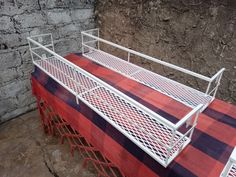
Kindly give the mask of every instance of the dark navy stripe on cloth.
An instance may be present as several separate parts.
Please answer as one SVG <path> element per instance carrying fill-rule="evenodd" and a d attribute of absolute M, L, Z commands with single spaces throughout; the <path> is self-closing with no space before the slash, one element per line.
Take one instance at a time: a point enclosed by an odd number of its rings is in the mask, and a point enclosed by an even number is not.
<path fill-rule="evenodd" d="M 228 158 L 229 157 L 222 157 L 222 155 L 226 150 L 227 148 L 231 148 L 233 151 L 233 147 L 230 146 L 209 135 L 205 133 L 204 133 L 198 129 L 195 129 L 192 137 L 192 141 L 191 145 L 201 151 L 215 159 L 225 164 L 227 162 Z"/>
<path fill-rule="evenodd" d="M 191 177 L 195 177 L 197 176 L 181 165 L 174 162 L 167 168 L 165 168 L 162 166 L 151 157 L 147 154 L 135 144 L 106 121 L 81 101 L 80 104 L 79 108 L 73 105 L 77 103 L 74 101 L 69 103 L 67 98 L 66 100 L 65 97 L 58 94 L 58 98 L 78 111 L 82 114 L 89 120 L 110 137 L 124 148 L 131 154 L 148 167 L 154 172 L 158 175 L 162 177 L 175 177 L 182 176 Z M 43 84 L 42 86 L 52 94 L 55 95 L 55 94 L 58 90 L 66 90 L 68 98 L 69 97 L 75 97 L 71 93 L 62 87 L 61 85 L 51 78 L 48 78 L 48 82 Z M 40 75 L 44 74 L 42 70 L 37 69 L 32 75 L 37 81 L 39 77 L 40 77 Z M 52 87 L 54 88 L 49 88 Z"/>
<path fill-rule="evenodd" d="M 50 77 L 40 69 L 39 68 L 35 66 L 35 69 L 32 75 L 36 80 L 40 82 L 40 84 L 44 86 L 50 93 L 52 93 L 59 98 L 72 107 L 77 110 L 80 110 L 80 106 L 76 102 L 75 96 L 63 87 L 53 79 Z M 39 78 L 44 78 L 47 77 L 49 78 L 43 80 Z"/>
<path fill-rule="evenodd" d="M 212 109 L 208 107 L 208 108 L 203 111 L 203 113 L 212 118 L 216 120 L 234 128 L 236 128 L 236 120 L 235 120 L 236 118 L 234 118 L 230 116 L 217 111 Z"/>

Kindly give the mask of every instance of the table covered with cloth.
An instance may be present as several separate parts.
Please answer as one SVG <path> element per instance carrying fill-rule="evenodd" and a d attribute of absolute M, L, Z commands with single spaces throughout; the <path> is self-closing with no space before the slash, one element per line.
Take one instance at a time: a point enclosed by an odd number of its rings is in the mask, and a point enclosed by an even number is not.
<path fill-rule="evenodd" d="M 230 104 L 217 99 L 214 100 L 204 112 L 200 114 L 197 126 L 192 137 L 192 141 L 166 169 L 162 166 L 111 125 L 82 102 L 76 103 L 75 96 L 37 67 L 35 65 L 35 69 L 32 75 L 32 89 L 35 96 L 39 95 L 45 100 L 77 130 L 84 136 L 109 159 L 127 176 L 132 177 L 147 177 L 158 176 L 163 177 L 170 176 L 193 177 L 197 176 L 206 177 L 218 177 L 223 169 L 236 143 L 236 106 Z M 74 53 L 66 56 L 66 59 L 75 64 L 104 81 L 112 86 L 150 109 L 160 115 L 173 122 L 176 122 L 192 109 L 169 97 L 142 84 L 123 76 L 118 73 L 93 62 L 79 54 Z"/>

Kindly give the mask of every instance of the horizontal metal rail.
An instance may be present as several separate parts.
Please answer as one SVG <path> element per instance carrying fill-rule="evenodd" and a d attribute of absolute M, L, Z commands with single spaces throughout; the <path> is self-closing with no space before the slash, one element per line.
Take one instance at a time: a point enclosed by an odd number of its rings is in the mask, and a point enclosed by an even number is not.
<path fill-rule="evenodd" d="M 173 64 L 168 63 L 159 59 L 157 59 L 155 58 L 141 53 L 127 48 L 114 43 L 101 38 L 95 36 L 87 33 L 87 31 L 82 31 L 84 32 L 80 32 L 84 35 L 92 38 L 115 47 L 135 55 L 142 57 L 146 59 L 163 65 L 168 67 L 182 72 L 196 77 L 209 82 L 210 80 L 211 82 L 211 78 L 208 77 L 194 72 L 183 68 L 175 65 Z"/>
<path fill-rule="evenodd" d="M 99 28 L 93 28 L 95 29 L 86 30 L 86 32 L 88 32 L 99 31 Z"/>
<path fill-rule="evenodd" d="M 191 113 L 190 111 L 186 116 L 183 117 L 185 118 L 183 118 L 175 124 L 175 128 L 178 129 L 179 128 L 190 119 L 191 119 L 193 115 L 200 111 L 203 106 L 203 104 L 200 104 L 192 110 L 191 109 Z"/>
<path fill-rule="evenodd" d="M 84 42 L 85 44 L 97 42 L 97 40 L 92 40 L 90 41 Z"/>
<path fill-rule="evenodd" d="M 44 47 L 52 47 L 54 45 L 52 44 L 46 44 L 48 45 L 44 45 Z M 40 46 L 38 47 L 33 47 L 32 50 L 38 49 L 42 48 Z"/>
<path fill-rule="evenodd" d="M 52 34 L 50 33 L 46 33 L 48 34 L 42 34 L 38 35 L 30 36 L 30 38 L 35 38 L 47 36 L 52 36 Z M 27 39 L 28 39 L 28 38 L 27 37 Z"/>
<path fill-rule="evenodd" d="M 220 74 L 222 74 L 225 70 L 225 68 L 222 68 L 222 69 L 218 71 L 215 75 L 210 78 L 210 82 L 214 81 L 216 78 L 220 76 Z"/>

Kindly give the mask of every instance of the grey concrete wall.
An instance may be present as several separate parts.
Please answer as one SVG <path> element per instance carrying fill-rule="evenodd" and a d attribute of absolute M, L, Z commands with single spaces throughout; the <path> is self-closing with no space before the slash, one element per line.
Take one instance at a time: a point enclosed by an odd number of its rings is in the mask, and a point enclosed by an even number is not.
<path fill-rule="evenodd" d="M 105 0 L 98 1 L 95 7 L 96 20 L 101 31 L 101 35 L 105 38 L 119 44 L 123 45 L 169 62 L 208 76 L 212 76 L 221 68 L 225 66 L 226 70 L 223 76 L 222 83 L 218 92 L 217 97 L 226 101 L 236 104 L 236 0 L 152 0 L 147 1 L 135 0 Z M 134 59 L 135 62 L 145 67 L 168 77 L 174 79 L 201 90 L 205 90 L 207 85 L 203 82 L 191 77 L 184 75 L 173 70 L 169 70 L 158 65 L 138 59 Z M 123 55 L 120 51 L 112 51 L 119 55 Z M 127 54 L 123 54 L 126 58 Z"/>
<path fill-rule="evenodd" d="M 94 18 L 94 0 L 0 0 L 0 122 L 7 120 L 33 109 L 36 107 L 35 100 L 32 96 L 30 82 L 30 74 L 32 70 L 32 64 L 27 44 L 26 37 L 31 35 L 45 33 L 52 33 L 55 41 L 55 49 L 59 54 L 64 55 L 70 52 L 77 52 L 81 50 L 80 33 L 81 30 L 89 29 L 95 27 Z"/>

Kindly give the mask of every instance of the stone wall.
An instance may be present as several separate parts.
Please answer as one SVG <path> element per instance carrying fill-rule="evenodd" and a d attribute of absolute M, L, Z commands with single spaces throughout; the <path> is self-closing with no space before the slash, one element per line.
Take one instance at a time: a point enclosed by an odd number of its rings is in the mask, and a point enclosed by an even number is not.
<path fill-rule="evenodd" d="M 226 69 L 222 79 L 222 84 L 217 94 L 217 97 L 230 102 L 236 103 L 236 0 L 223 0 L 219 1 L 215 0 L 151 0 L 147 1 L 135 0 L 104 0 L 96 2 L 95 9 L 96 20 L 101 31 L 101 36 L 106 39 L 144 53 L 164 60 L 169 62 L 208 76 L 213 76 L 220 68 L 225 67 Z M 205 83 L 193 78 L 157 65 L 150 62 L 146 62 L 141 59 L 133 58 L 133 62 L 142 65 L 147 68 L 201 90 L 205 90 L 207 85 Z M 114 52 L 118 55 L 122 55 L 127 57 L 127 54 L 123 54 L 119 51 L 103 46 L 104 49 Z"/>
<path fill-rule="evenodd" d="M 232 0 L 225 0 L 221 1 L 213 0 L 209 1 L 197 0 L 151 0 L 147 1 L 135 0 L 96 0 L 57 0 L 0 0 L 0 122 L 7 120 L 35 108 L 35 100 L 32 96 L 29 77 L 32 70 L 32 64 L 27 44 L 26 37 L 31 35 L 52 32 L 55 42 L 55 49 L 59 54 L 64 55 L 70 52 L 77 52 L 81 50 L 80 31 L 83 30 L 93 28 L 97 22 L 101 32 L 101 36 L 116 43 L 123 45 L 150 55 L 206 75 L 211 76 L 222 67 L 226 68 L 220 88 L 217 97 L 230 102 L 236 103 L 236 9 L 236 1 Z M 141 59 L 133 58 L 133 62 L 140 64 L 147 68 L 195 87 L 205 89 L 207 84 L 193 78 L 189 78 L 181 74 L 154 64 L 150 62 L 146 62 Z M 120 54 L 116 50 L 111 51 Z M 96 7 L 94 15 L 94 6 Z"/>
<path fill-rule="evenodd" d="M 30 74 L 32 70 L 32 64 L 27 44 L 26 37 L 31 35 L 45 33 L 52 33 L 55 44 L 55 49 L 59 54 L 64 55 L 70 52 L 77 52 L 81 50 L 80 31 L 82 30 L 94 28 L 94 0 L 10 0 L 0 0 L 0 122 L 2 122 L 33 109 L 36 107 L 35 100 L 32 96 L 30 82 Z"/>

